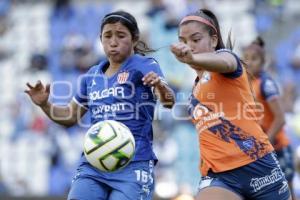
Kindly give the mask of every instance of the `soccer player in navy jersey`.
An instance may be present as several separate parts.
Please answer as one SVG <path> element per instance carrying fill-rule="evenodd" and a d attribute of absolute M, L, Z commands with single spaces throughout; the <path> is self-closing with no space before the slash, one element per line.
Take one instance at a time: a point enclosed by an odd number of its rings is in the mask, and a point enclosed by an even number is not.
<path fill-rule="evenodd" d="M 151 50 L 145 44 L 139 40 L 139 31 L 137 23 L 134 17 L 129 13 L 122 11 L 117 11 L 106 15 L 102 20 L 100 37 L 107 59 L 99 64 L 90 68 L 90 70 L 83 76 L 79 78 L 80 82 L 80 86 L 77 93 L 71 102 L 66 106 L 59 106 L 51 104 L 48 100 L 50 92 L 50 85 L 44 85 L 39 81 L 34 85 L 27 83 L 28 88 L 25 92 L 29 95 L 34 103 L 40 107 L 48 116 L 52 120 L 62 125 L 69 126 L 76 124 L 81 117 L 89 110 L 91 113 L 91 124 L 108 119 L 120 121 L 129 127 L 134 136 L 136 145 L 135 155 L 131 163 L 124 168 L 114 172 L 103 172 L 90 165 L 84 156 L 82 156 L 76 174 L 73 179 L 71 189 L 68 196 L 69 200 L 137 200 L 141 199 L 145 200 L 152 199 L 154 188 L 153 171 L 153 167 L 157 160 L 152 148 L 153 133 L 152 124 L 156 99 L 158 98 L 164 107 L 172 108 L 175 100 L 174 93 L 165 81 L 159 65 L 154 59 L 143 55 Z"/>

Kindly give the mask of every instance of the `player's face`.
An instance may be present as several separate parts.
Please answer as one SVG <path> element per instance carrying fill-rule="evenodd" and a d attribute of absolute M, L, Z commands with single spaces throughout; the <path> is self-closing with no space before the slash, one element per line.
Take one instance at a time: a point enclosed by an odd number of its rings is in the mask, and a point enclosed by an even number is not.
<path fill-rule="evenodd" d="M 216 35 L 210 36 L 204 25 L 198 22 L 188 22 L 188 23 L 181 25 L 179 31 L 179 41 L 184 43 L 188 45 L 191 49 L 193 53 L 198 53 L 211 52 L 215 51 L 215 48 L 217 44 L 217 37 Z"/>
<path fill-rule="evenodd" d="M 133 51 L 134 44 L 131 33 L 130 32 L 127 27 L 126 27 L 119 22 L 116 23 L 104 25 L 101 38 L 104 51 L 109 60 L 115 63 L 121 63 L 128 57 L 133 54 L 134 50 Z"/>
<path fill-rule="evenodd" d="M 261 71 L 263 63 L 262 60 L 261 56 L 253 49 L 246 49 L 244 52 L 243 58 L 248 67 L 248 70 L 254 75 L 258 74 Z"/>

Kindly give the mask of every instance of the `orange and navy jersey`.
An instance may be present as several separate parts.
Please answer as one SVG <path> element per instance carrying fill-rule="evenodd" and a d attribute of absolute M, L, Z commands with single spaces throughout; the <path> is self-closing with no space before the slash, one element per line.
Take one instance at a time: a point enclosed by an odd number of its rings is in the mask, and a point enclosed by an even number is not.
<path fill-rule="evenodd" d="M 260 117 L 259 115 L 260 120 L 259 122 L 265 132 L 269 129 L 274 119 L 274 116 L 270 109 L 268 105 L 268 101 L 270 101 L 275 98 L 279 98 L 280 94 L 279 95 L 279 90 L 275 82 L 270 75 L 269 75 L 265 72 L 261 72 L 255 79 L 251 80 L 252 85 L 254 94 L 257 101 L 259 103 L 264 106 L 263 114 L 262 112 Z M 283 129 L 283 127 L 277 135 L 276 134 L 275 142 L 274 146 L 275 150 L 279 150 L 289 145 L 289 141 Z"/>
<path fill-rule="evenodd" d="M 202 175 L 206 176 L 208 171 L 221 172 L 237 168 L 248 164 L 260 158 L 274 150 L 268 139 L 267 135 L 263 131 L 257 121 L 255 102 L 251 92 L 247 74 L 238 57 L 229 50 L 220 50 L 215 53 L 222 51 L 227 51 L 235 56 L 238 63 L 237 71 L 225 74 L 212 72 L 205 72 L 194 87 L 190 100 L 190 104 L 189 111 L 191 115 L 199 136 L 199 140 L 201 156 L 201 162 L 200 166 Z"/>

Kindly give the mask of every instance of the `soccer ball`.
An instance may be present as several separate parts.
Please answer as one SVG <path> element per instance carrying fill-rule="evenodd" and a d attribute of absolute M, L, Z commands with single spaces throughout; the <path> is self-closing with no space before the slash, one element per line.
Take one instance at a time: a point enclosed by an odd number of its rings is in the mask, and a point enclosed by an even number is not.
<path fill-rule="evenodd" d="M 127 126 L 120 122 L 112 120 L 105 120 L 97 123 L 90 127 L 85 136 L 84 143 L 84 154 L 89 163 L 93 166 L 102 171 L 109 172 L 115 171 L 126 166 L 131 160 L 134 154 L 135 148 L 135 141 L 133 136 L 131 132 Z"/>

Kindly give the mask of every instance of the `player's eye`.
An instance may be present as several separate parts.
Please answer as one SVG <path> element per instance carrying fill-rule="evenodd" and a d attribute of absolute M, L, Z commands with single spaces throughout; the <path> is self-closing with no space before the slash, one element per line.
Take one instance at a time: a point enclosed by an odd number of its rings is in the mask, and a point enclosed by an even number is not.
<path fill-rule="evenodd" d="M 184 39 L 180 38 L 179 41 L 185 44 L 188 42 Z"/>
<path fill-rule="evenodd" d="M 111 38 L 113 36 L 110 34 L 106 34 L 102 37 L 107 38 Z"/>
<path fill-rule="evenodd" d="M 122 34 L 118 35 L 119 39 L 120 37 L 121 39 L 126 37 L 126 35 Z"/>
<path fill-rule="evenodd" d="M 202 39 L 200 38 L 195 38 L 191 40 L 195 43 L 196 43 L 200 41 Z"/>

